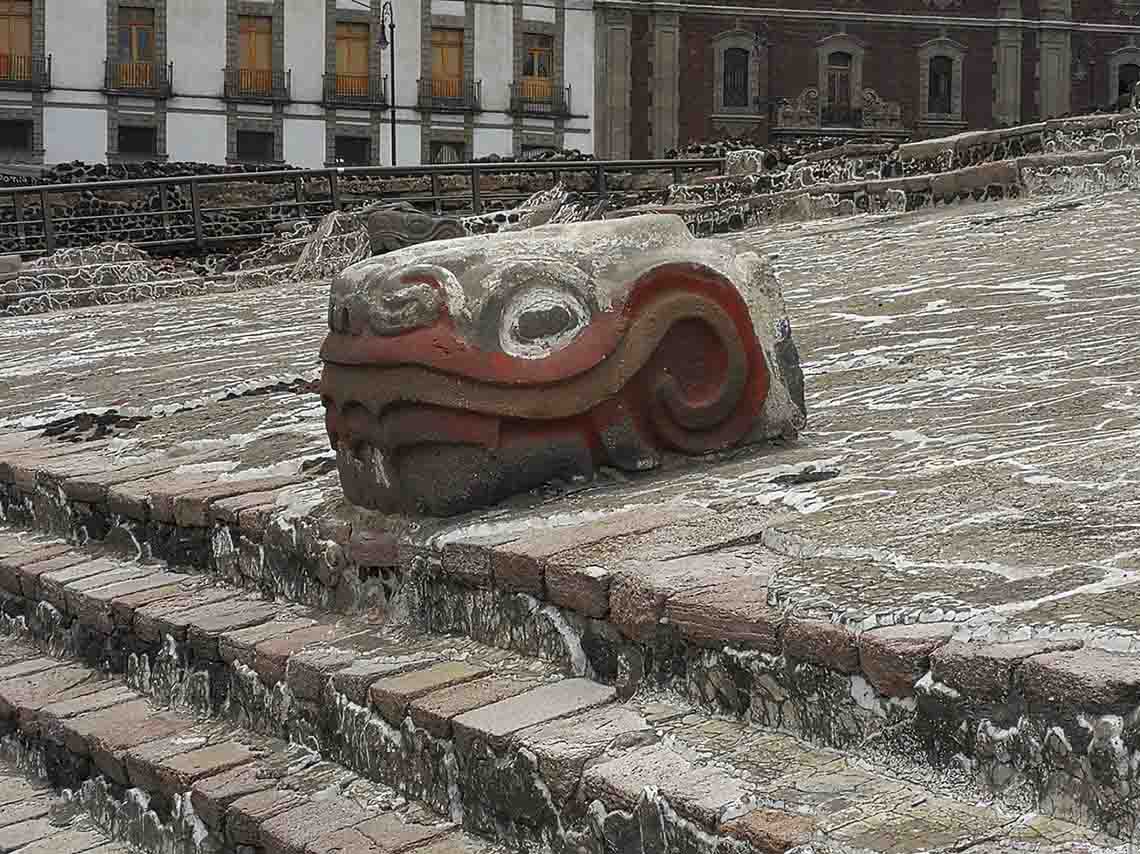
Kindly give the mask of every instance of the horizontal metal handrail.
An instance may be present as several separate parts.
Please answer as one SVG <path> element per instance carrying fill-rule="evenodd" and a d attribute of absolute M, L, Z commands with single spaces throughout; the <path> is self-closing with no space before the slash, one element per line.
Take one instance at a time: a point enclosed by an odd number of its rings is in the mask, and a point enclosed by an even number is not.
<path fill-rule="evenodd" d="M 492 174 L 535 173 L 549 175 L 551 185 L 565 174 L 590 175 L 590 188 L 582 194 L 597 199 L 609 195 L 609 175 L 669 173 L 673 182 L 679 182 L 684 171 L 698 170 L 724 172 L 724 160 L 706 158 L 679 160 L 577 161 L 545 161 L 447 164 L 402 167 L 372 166 L 242 172 L 185 176 L 0 187 L 0 209 L 12 211 L 13 221 L 0 222 L 0 238 L 17 244 L 8 250 L 30 255 L 53 251 L 59 245 L 88 245 L 106 237 L 89 236 L 83 224 L 106 220 L 120 220 L 120 233 L 138 233 L 147 240 L 126 240 L 135 245 L 198 246 L 253 240 L 265 235 L 262 230 L 251 231 L 260 222 L 279 222 L 283 219 L 316 219 L 331 210 L 340 210 L 357 203 L 368 204 L 372 195 L 454 213 L 482 213 L 488 204 L 511 204 L 527 198 L 531 192 L 483 189 L 481 178 Z M 61 197 L 80 195 L 88 197 L 119 190 L 160 190 L 158 209 L 116 211 L 63 216 L 55 208 Z M 252 204 L 205 205 L 202 190 L 209 186 L 263 183 L 292 186 L 288 197 Z M 369 180 L 429 176 L 431 188 L 396 195 L 344 185 L 354 179 Z M 467 178 L 458 188 L 444 190 L 440 178 Z M 277 218 L 250 220 L 250 213 L 278 210 Z M 172 187 L 186 188 L 188 193 L 169 195 Z"/>
<path fill-rule="evenodd" d="M 475 80 L 444 78 L 420 78 L 418 82 L 418 106 L 422 109 L 468 111 L 481 111 L 481 81 Z"/>

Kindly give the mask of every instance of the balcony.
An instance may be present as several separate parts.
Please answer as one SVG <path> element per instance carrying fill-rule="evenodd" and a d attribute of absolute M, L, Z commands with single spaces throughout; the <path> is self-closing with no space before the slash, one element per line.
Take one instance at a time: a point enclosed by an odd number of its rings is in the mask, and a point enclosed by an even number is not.
<path fill-rule="evenodd" d="M 419 79 L 418 84 L 418 108 L 422 110 L 461 112 L 473 112 L 481 110 L 481 81 L 472 81 L 448 79 Z"/>
<path fill-rule="evenodd" d="M 511 105 L 511 112 L 522 115 L 548 117 L 567 116 L 570 112 L 571 86 L 562 88 L 554 87 L 551 80 L 531 79 L 512 83 L 510 87 Z"/>
<path fill-rule="evenodd" d="M 323 78 L 323 101 L 326 108 L 336 106 L 366 108 L 387 107 L 387 78 L 376 75 L 325 74 Z"/>
<path fill-rule="evenodd" d="M 854 128 L 862 126 L 862 111 L 844 105 L 827 105 L 820 110 L 820 122 L 822 127 L 849 127 Z"/>
<path fill-rule="evenodd" d="M 32 91 L 44 91 L 51 88 L 52 57 L 38 57 L 4 54 L 0 54 L 0 89 Z"/>
<path fill-rule="evenodd" d="M 165 99 L 170 97 L 173 72 L 173 63 L 166 67 L 149 62 L 123 62 L 106 60 L 105 65 L 105 75 L 104 90 L 107 94 L 148 97 Z"/>
<path fill-rule="evenodd" d="M 224 68 L 224 96 L 226 100 L 266 103 L 290 101 L 291 72 L 235 68 Z"/>

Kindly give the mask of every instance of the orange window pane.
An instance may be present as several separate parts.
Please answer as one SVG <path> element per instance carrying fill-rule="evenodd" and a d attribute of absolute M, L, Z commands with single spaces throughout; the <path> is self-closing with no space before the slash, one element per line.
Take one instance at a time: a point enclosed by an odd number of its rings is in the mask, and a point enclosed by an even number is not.
<path fill-rule="evenodd" d="M 266 71 L 272 70 L 272 18 L 259 16 L 240 16 L 239 21 L 239 52 L 241 68 L 246 69 Z"/>

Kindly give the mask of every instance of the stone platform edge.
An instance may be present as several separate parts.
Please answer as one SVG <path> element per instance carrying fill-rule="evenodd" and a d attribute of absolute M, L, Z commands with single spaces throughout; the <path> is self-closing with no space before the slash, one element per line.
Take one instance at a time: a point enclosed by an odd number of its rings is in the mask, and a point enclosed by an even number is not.
<path fill-rule="evenodd" d="M 0 449 L 0 509 L 8 523 L 55 533 L 72 541 L 105 540 L 135 548 L 144 543 L 151 554 L 174 565 L 189 566 L 283 598 L 349 613 L 404 595 L 413 618 L 434 632 L 465 634 L 480 642 L 559 660 L 631 694 L 644 677 L 669 670 L 677 656 L 746 654 L 862 680 L 885 703 L 933 697 L 939 706 L 1014 710 L 1052 720 L 1078 715 L 1128 715 L 1140 702 L 1140 662 L 1134 657 L 1081 646 L 1080 642 L 969 643 L 954 639 L 956 623 L 896 625 L 857 632 L 827 620 L 788 615 L 770 606 L 763 582 L 730 578 L 719 596 L 656 576 L 651 567 L 580 566 L 547 553 L 541 537 L 501 546 L 458 540 L 438 546 L 431 527 L 412 535 L 408 520 L 363 512 L 342 502 L 334 474 L 316 481 L 303 475 L 204 482 L 172 474 L 191 458 L 109 472 L 97 468 L 84 446 L 29 444 Z M 529 620 L 543 622 L 543 632 L 515 632 L 510 623 Z M 498 618 L 472 619 L 479 608 L 497 610 Z M 737 710 L 731 696 L 705 697 Z"/>

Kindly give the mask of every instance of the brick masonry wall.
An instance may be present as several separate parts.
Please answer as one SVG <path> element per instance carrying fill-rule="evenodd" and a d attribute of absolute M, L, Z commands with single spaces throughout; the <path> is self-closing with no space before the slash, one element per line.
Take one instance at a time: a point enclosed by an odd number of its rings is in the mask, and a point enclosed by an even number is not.
<path fill-rule="evenodd" d="M 994 0 L 963 0 L 943 10 L 933 6 L 931 0 L 901 0 L 884 5 L 844 0 L 782 0 L 780 7 L 817 11 L 935 14 L 946 22 L 915 27 L 823 19 L 766 19 L 729 15 L 681 15 L 681 69 L 678 125 L 681 142 L 714 137 L 715 87 L 714 41 L 717 35 L 731 30 L 757 31 L 766 26 L 768 32 L 767 75 L 760 88 L 770 103 L 795 98 L 808 87 L 819 86 L 817 44 L 824 37 L 844 32 L 863 41 L 866 47 L 862 77 L 863 87 L 875 90 L 883 99 L 900 103 L 906 127 L 914 127 L 925 93 L 920 90 L 918 50 L 923 43 L 943 36 L 966 48 L 962 69 L 962 119 L 971 129 L 996 125 L 994 61 L 998 29 L 953 27 L 954 17 L 996 18 Z M 1130 44 L 1130 36 L 1123 30 L 1118 33 L 1074 33 L 1072 40 L 1071 111 L 1075 113 L 1110 106 L 1111 54 Z M 642 43 L 648 29 L 634 16 L 631 130 L 635 157 L 640 140 L 648 137 L 651 94 L 641 90 L 651 84 L 644 68 L 649 56 Z M 1022 33 L 1021 94 L 1021 121 L 1034 121 L 1040 116 L 1039 75 L 1040 47 L 1038 32 L 1028 28 Z M 1073 21 L 1126 26 L 1140 25 L 1140 15 L 1133 19 L 1121 14 L 1113 0 L 1073 0 Z M 1038 0 L 1021 0 L 1021 19 L 1038 19 L 1042 13 Z M 723 5 L 751 6 L 743 0 L 727 0 Z"/>

